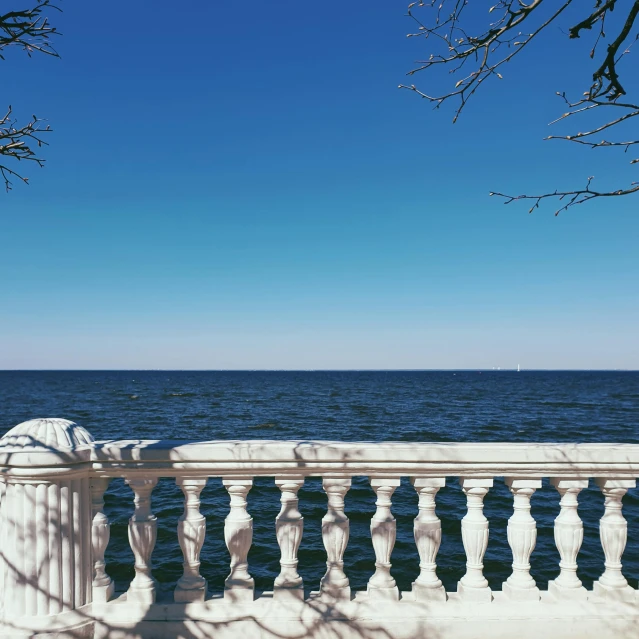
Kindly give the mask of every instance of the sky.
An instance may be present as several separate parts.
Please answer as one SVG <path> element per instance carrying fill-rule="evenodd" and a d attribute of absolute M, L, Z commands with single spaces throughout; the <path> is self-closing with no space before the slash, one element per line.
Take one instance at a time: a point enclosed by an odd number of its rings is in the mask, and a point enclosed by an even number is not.
<path fill-rule="evenodd" d="M 639 197 L 594 202 L 555 216 L 552 204 L 530 214 L 526 204 L 505 205 L 488 195 L 491 190 L 515 193 L 581 187 L 590 174 L 602 188 L 626 185 L 634 178 L 626 160 L 607 150 L 585 151 L 558 141 L 544 141 L 550 122 L 563 112 L 556 90 L 583 91 L 593 70 L 582 62 L 588 43 L 569 41 L 558 26 L 474 98 L 454 126 L 452 107 L 433 111 L 426 101 L 399 87 L 416 60 L 427 57 L 427 42 L 405 36 L 414 29 L 403 1 L 298 3 L 286 0 L 233 2 L 63 0 L 64 13 L 53 17 L 64 35 L 56 43 L 62 59 L 24 56 L 16 50 L 0 63 L 3 74 L 0 96 L 23 119 L 34 113 L 52 124 L 45 169 L 29 166 L 30 186 L 15 183 L 10 194 L 0 193 L 0 369 L 407 369 L 452 368 L 639 369 Z M 433 79 L 417 74 L 411 81 L 425 89 Z"/>

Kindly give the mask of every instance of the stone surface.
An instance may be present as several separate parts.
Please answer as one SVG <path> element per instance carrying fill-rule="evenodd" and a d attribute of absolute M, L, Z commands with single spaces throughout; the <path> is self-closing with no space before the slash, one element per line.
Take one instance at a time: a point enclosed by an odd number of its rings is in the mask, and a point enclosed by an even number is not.
<path fill-rule="evenodd" d="M 23 449 L 27 448 L 50 449 L 57 451 L 66 449 L 73 450 L 79 447 L 92 444 L 94 440 L 92 436 L 86 429 L 71 421 L 57 418 L 41 418 L 24 422 L 10 429 L 0 440 L 0 449 Z"/>
<path fill-rule="evenodd" d="M 639 475 L 639 445 L 609 445 L 286 442 L 96 442 L 84 428 L 66 420 L 48 419 L 22 423 L 0 439 L 0 638 L 7 639 L 34 637 L 183 638 L 348 639 L 512 639 L 595 639 L 633 639 L 639 635 L 639 598 L 621 573 L 621 559 L 628 529 L 620 501 Z M 175 593 L 176 602 L 156 601 L 151 561 L 157 526 L 151 507 L 151 493 L 159 477 L 174 476 L 184 493 L 184 510 L 175 534 L 184 556 L 184 572 Z M 246 558 L 251 545 L 253 521 L 247 509 L 247 494 L 256 475 L 274 476 L 281 491 L 281 511 L 274 523 L 281 552 L 281 570 L 271 592 L 255 596 Z M 377 566 L 366 592 L 351 593 L 343 558 L 349 536 L 349 523 L 343 507 L 353 476 L 368 475 L 378 500 L 370 528 Z M 109 538 L 109 522 L 103 510 L 103 494 L 110 477 L 124 477 L 134 492 L 134 512 L 128 528 L 137 573 L 127 593 L 113 599 L 113 585 L 103 558 Z M 456 593 L 445 593 L 437 576 L 436 556 L 441 540 L 441 525 L 435 511 L 437 493 L 448 477 L 460 477 L 469 509 L 461 524 L 468 569 Z M 200 553 L 206 532 L 206 520 L 200 512 L 199 495 L 210 475 L 221 476 L 231 502 L 223 533 L 232 559 L 224 591 L 207 598 L 206 582 L 199 572 Z M 327 553 L 327 570 L 318 591 L 305 600 L 296 562 L 303 526 L 297 496 L 306 476 L 321 476 L 329 504 L 322 522 L 322 537 Z M 495 477 L 505 476 L 515 500 L 508 529 L 514 572 L 500 591 L 490 591 L 481 570 L 490 525 L 483 513 L 483 500 Z M 529 560 L 535 544 L 535 523 L 529 500 L 543 477 L 551 477 L 562 501 L 554 537 L 561 556 L 560 575 L 541 593 L 529 573 Z M 421 569 L 410 593 L 399 593 L 390 570 L 397 523 L 391 512 L 393 491 L 407 475 L 420 496 L 414 531 Z M 590 593 L 575 576 L 584 527 L 577 512 L 577 496 L 594 476 L 605 500 L 605 513 L 600 522 L 601 542 L 606 558 L 605 570 Z"/>

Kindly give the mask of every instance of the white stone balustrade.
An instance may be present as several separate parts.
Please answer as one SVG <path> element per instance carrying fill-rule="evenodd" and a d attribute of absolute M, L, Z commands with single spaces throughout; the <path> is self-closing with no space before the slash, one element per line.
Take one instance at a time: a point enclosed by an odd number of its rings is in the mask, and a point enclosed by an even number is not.
<path fill-rule="evenodd" d="M 358 639 L 410 639 L 427 636 L 450 639 L 462 636 L 566 639 L 570 637 L 629 638 L 639 636 L 639 597 L 622 570 L 622 557 L 629 536 L 639 534 L 622 514 L 622 499 L 639 478 L 639 446 L 619 444 L 510 444 L 372 443 L 244 441 L 188 442 L 94 441 L 88 431 L 66 420 L 29 421 L 14 428 L 0 440 L 0 637 L 8 639 L 32 637 L 165 638 L 180 636 L 288 639 L 303 637 Z M 281 510 L 273 522 L 280 551 L 280 573 L 273 576 L 273 593 L 256 593 L 247 560 L 254 532 L 247 499 L 255 477 L 272 477 L 280 491 Z M 175 540 L 183 554 L 183 570 L 170 600 L 159 598 L 152 562 L 158 523 L 152 508 L 152 492 L 160 478 L 173 478 L 184 494 L 184 512 L 176 523 Z M 353 477 L 368 477 L 376 499 L 369 540 L 376 558 L 365 592 L 352 592 L 344 563 L 350 532 L 345 506 Z M 442 524 L 436 512 L 439 491 L 445 487 L 447 478 L 458 478 L 468 508 L 460 523 L 467 568 L 455 591 L 446 593 L 438 572 L 438 554 L 442 541 Z M 306 477 L 321 477 L 328 507 L 320 525 L 327 567 L 317 590 L 306 599 L 297 559 L 305 525 L 299 506 Z M 128 533 L 135 560 L 133 582 L 114 584 L 104 556 L 111 539 L 104 495 L 111 478 L 124 478 L 134 495 Z M 512 495 L 512 515 L 508 521 L 507 540 L 512 554 L 502 559 L 513 571 L 499 590 L 491 590 L 483 566 L 491 526 L 482 508 L 489 489 L 503 478 Z M 397 528 L 392 499 L 403 478 L 409 478 L 418 497 L 412 532 L 419 561 L 411 592 L 400 592 L 391 571 Z M 546 477 L 558 491 L 547 492 L 542 499 L 559 499 L 560 511 L 553 526 L 559 557 L 558 576 L 547 585 L 535 583 L 530 565 L 537 538 L 534 496 Z M 605 510 L 599 524 L 600 551 L 605 557 L 604 571 L 588 591 L 577 576 L 579 551 L 585 539 L 577 496 L 593 477 Z M 229 551 L 230 569 L 222 593 L 208 593 L 207 575 L 201 573 L 201 559 L 206 535 L 222 535 Z M 221 478 L 225 491 L 216 487 L 218 500 L 228 494 L 229 511 L 224 523 L 208 520 L 199 500 L 209 478 Z M 260 517 L 259 504 L 250 503 L 253 516 Z"/>

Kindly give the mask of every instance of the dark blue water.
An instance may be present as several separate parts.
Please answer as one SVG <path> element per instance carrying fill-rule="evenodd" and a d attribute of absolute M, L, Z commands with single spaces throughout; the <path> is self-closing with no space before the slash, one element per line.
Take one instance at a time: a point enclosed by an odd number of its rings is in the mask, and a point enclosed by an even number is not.
<path fill-rule="evenodd" d="M 85 426 L 96 438 L 279 439 L 308 439 L 424 441 L 607 442 L 639 443 L 639 372 L 475 372 L 0 372 L 0 432 L 33 417 L 65 417 Z M 279 570 L 275 526 L 280 494 L 270 478 L 257 479 L 249 495 L 249 510 L 254 518 L 254 542 L 248 557 L 257 589 L 269 590 Z M 153 509 L 158 518 L 158 541 L 152 558 L 162 592 L 169 595 L 182 572 L 181 553 L 176 536 L 176 522 L 182 511 L 182 493 L 171 479 L 162 479 L 153 494 Z M 351 525 L 351 538 L 344 558 L 353 589 L 364 589 L 373 569 L 374 558 L 369 529 L 375 498 L 366 478 L 356 478 L 346 499 Z M 455 477 L 438 494 L 437 513 L 443 524 L 443 540 L 438 559 L 439 575 L 448 590 L 454 590 L 465 569 L 460 523 L 466 504 Z M 230 560 L 223 539 L 223 521 L 228 511 L 228 496 L 219 479 L 211 479 L 202 496 L 202 512 L 206 515 L 208 530 L 202 554 L 202 571 L 212 591 L 221 591 Z M 300 570 L 308 590 L 317 588 L 326 565 L 319 524 L 327 506 L 319 478 L 310 478 L 300 492 L 300 509 L 306 521 L 300 553 Z M 127 521 L 132 511 L 132 493 L 122 480 L 113 480 L 106 497 L 106 511 L 112 523 L 111 540 L 107 553 L 108 570 L 120 590 L 125 590 L 133 575 L 133 557 L 127 541 Z M 506 537 L 506 522 L 512 511 L 512 497 L 499 478 L 485 499 L 485 513 L 490 521 L 490 535 L 484 570 L 492 588 L 499 589 L 510 572 L 510 553 Z M 417 496 L 406 478 L 393 499 L 398 538 L 392 557 L 394 575 L 401 589 L 407 591 L 420 570 L 412 535 L 412 521 L 417 511 Z M 558 574 L 559 557 L 553 541 L 553 521 L 559 510 L 557 493 L 546 481 L 532 499 L 532 512 L 538 523 L 538 543 L 532 558 L 532 573 L 542 588 Z M 603 554 L 599 543 L 598 521 L 604 511 L 601 493 L 593 486 L 581 493 L 579 512 L 585 524 L 584 542 L 579 557 L 579 575 L 588 588 L 603 570 Z M 624 572 L 635 588 L 639 577 L 639 494 L 633 489 L 624 499 L 624 512 L 629 522 L 629 540 L 624 559 Z"/>

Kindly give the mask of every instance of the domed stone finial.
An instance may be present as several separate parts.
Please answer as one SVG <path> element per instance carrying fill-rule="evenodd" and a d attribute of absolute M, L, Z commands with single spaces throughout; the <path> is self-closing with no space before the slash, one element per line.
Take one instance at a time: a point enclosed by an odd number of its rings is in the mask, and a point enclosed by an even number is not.
<path fill-rule="evenodd" d="M 22 466 L 24 462 L 31 464 L 46 465 L 51 462 L 56 465 L 63 461 L 83 461 L 88 460 L 89 449 L 94 439 L 86 429 L 71 421 L 58 418 L 42 418 L 26 421 L 9 430 L 0 440 L 0 465 L 17 465 Z"/>
<path fill-rule="evenodd" d="M 93 565 L 92 560 L 92 512 L 90 479 L 93 436 L 82 427 L 66 419 L 34 419 L 15 426 L 0 439 L 0 494 L 2 501 L 0 524 L 2 551 L 0 555 L 0 573 L 2 577 L 4 610 L 0 616 L 5 620 L 53 617 L 82 607 L 91 601 Z M 14 636 L 13 632 L 7 634 L 0 621 L 0 637 Z M 23 621 L 18 621 L 10 628 L 22 628 Z"/>

